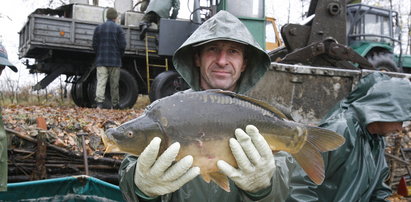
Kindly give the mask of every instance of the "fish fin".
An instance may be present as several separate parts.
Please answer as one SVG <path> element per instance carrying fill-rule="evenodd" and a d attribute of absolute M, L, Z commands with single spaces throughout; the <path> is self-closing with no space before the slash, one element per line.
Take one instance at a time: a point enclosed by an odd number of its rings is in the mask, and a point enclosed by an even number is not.
<path fill-rule="evenodd" d="M 201 176 L 205 182 L 210 183 L 211 179 L 211 175 L 210 177 L 209 173 L 203 173 L 202 170 L 200 174 Z"/>
<path fill-rule="evenodd" d="M 214 172 L 209 174 L 211 177 L 212 181 L 213 181 L 221 188 L 227 192 L 230 192 L 230 188 L 229 183 L 227 176 L 221 173 L 217 172 Z"/>
<path fill-rule="evenodd" d="M 311 144 L 321 152 L 324 152 L 334 150 L 341 146 L 341 145 L 345 143 L 345 138 L 341 135 L 333 131 L 326 129 L 317 127 L 313 127 L 309 126 L 307 128 L 308 133 L 307 138 L 307 142 L 311 143 Z"/>
<path fill-rule="evenodd" d="M 272 112 L 282 119 L 285 119 L 292 120 L 291 116 L 286 116 L 282 111 L 271 105 L 267 103 L 260 100 L 255 99 L 244 95 L 239 94 L 229 91 L 217 90 L 213 90 L 212 92 L 224 94 L 239 99 L 246 101 L 259 106 L 267 110 Z"/>
<path fill-rule="evenodd" d="M 307 142 L 303 147 L 298 153 L 292 154 L 299 164 L 304 170 L 312 181 L 318 185 L 322 183 L 325 177 L 324 170 L 324 163 L 323 158 L 321 154 L 316 147 L 311 144 Z"/>

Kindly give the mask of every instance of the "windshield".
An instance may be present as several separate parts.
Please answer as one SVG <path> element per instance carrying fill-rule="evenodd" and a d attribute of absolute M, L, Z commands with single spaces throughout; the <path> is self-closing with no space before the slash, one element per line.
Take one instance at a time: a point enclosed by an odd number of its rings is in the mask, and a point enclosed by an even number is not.
<path fill-rule="evenodd" d="M 356 35 L 371 35 L 366 37 L 367 40 L 375 41 L 379 41 L 381 37 L 376 37 L 381 35 L 384 36 L 391 36 L 390 30 L 389 27 L 389 18 L 385 16 L 380 16 L 372 14 L 365 14 L 363 18 L 357 22 L 353 28 L 353 34 Z M 370 36 L 372 35 L 378 35 L 376 36 Z"/>
<path fill-rule="evenodd" d="M 378 35 L 391 36 L 390 34 L 389 25 L 389 18 L 385 16 L 379 16 L 371 14 L 366 14 L 364 18 L 364 33 L 367 34 L 374 34 Z"/>
<path fill-rule="evenodd" d="M 348 33 L 349 41 L 356 41 L 361 40 L 390 43 L 391 44 L 400 37 L 393 30 L 397 24 L 396 20 L 397 18 L 396 12 L 391 11 L 383 9 L 372 7 L 356 7 L 352 6 L 348 11 L 347 22 L 347 29 Z"/>

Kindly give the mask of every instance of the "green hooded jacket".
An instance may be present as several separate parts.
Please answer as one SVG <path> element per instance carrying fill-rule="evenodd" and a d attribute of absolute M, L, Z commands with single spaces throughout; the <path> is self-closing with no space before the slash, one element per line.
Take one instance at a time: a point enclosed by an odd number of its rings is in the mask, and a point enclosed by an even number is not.
<path fill-rule="evenodd" d="M 1 112 L 1 106 L 0 109 L 0 191 L 7 191 L 7 187 L 8 171 L 7 163 L 8 158 L 7 157 L 7 139 L 6 134 L 3 123 Z"/>
<path fill-rule="evenodd" d="M 180 8 L 180 1 L 178 0 L 151 0 L 145 12 L 147 13 L 149 12 L 153 12 L 160 16 L 162 18 L 167 18 L 176 19 L 177 16 Z M 171 16 L 170 15 L 170 9 L 173 8 L 173 10 Z"/>
<path fill-rule="evenodd" d="M 296 163 L 294 159 L 288 154 L 284 152 L 278 152 L 275 156 L 276 171 L 273 176 L 271 186 L 256 193 L 248 193 L 241 190 L 230 180 L 230 186 L 231 192 L 224 191 L 213 182 L 207 183 L 199 176 L 187 183 L 177 191 L 169 194 L 154 198 L 148 198 L 138 189 L 134 183 L 134 175 L 137 157 L 130 155 L 126 157 L 122 163 L 119 171 L 120 179 L 120 187 L 124 196 L 127 201 L 172 201 L 179 202 L 190 201 L 194 202 L 217 201 L 231 202 L 248 201 L 283 201 L 288 193 L 288 180 L 289 168 L 295 167 Z M 193 90 L 201 90 L 199 84 L 199 67 L 195 67 L 193 60 L 193 55 L 194 51 L 192 45 L 217 40 L 228 40 L 246 44 L 246 56 L 248 64 L 239 81 L 239 85 L 237 92 L 244 93 L 256 84 L 258 80 L 262 77 L 267 70 L 270 64 L 269 56 L 260 47 L 248 30 L 236 17 L 225 11 L 220 11 L 214 16 L 202 24 L 175 53 L 173 60 L 174 65 L 176 69 L 189 84 Z"/>
<path fill-rule="evenodd" d="M 366 128 L 369 123 L 376 122 L 402 122 L 411 120 L 411 83 L 408 79 L 392 78 L 379 72 L 375 72 L 362 78 L 355 90 L 351 92 L 347 98 L 339 102 L 328 114 L 323 120 L 320 126 L 337 132 L 344 136 L 346 140 L 345 144 L 336 150 L 324 154 L 324 160 L 326 171 L 326 176 L 323 184 L 316 186 L 307 178 L 303 171 L 296 169 L 291 183 L 299 185 L 292 188 L 290 196 L 287 201 L 359 201 L 363 202 L 370 201 L 385 201 L 386 198 L 391 195 L 391 190 L 384 182 L 389 174 L 389 169 L 384 155 L 385 147 L 385 141 L 383 137 L 375 134 L 370 134 Z"/>
<path fill-rule="evenodd" d="M 246 69 L 242 74 L 236 92 L 239 93 L 244 93 L 254 86 L 263 76 L 270 65 L 270 60 L 268 56 L 245 26 L 240 20 L 226 11 L 221 11 L 205 22 L 189 37 L 175 53 L 173 59 L 173 64 L 178 72 L 190 86 L 192 89 L 197 91 L 202 90 L 200 87 L 200 74 L 199 67 L 196 67 L 194 63 L 194 55 L 196 52 L 194 47 L 192 46 L 208 42 L 219 40 L 229 40 L 247 45 L 246 54 L 247 65 Z"/>

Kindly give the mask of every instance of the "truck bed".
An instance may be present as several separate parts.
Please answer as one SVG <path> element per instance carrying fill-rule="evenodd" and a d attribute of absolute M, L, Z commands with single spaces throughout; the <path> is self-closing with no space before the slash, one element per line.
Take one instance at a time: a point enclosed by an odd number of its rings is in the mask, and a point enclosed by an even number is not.
<path fill-rule="evenodd" d="M 375 71 L 372 70 L 353 70 L 297 65 L 292 65 L 272 62 L 269 70 L 257 84 L 248 94 L 251 96 L 269 103 L 274 106 L 282 107 L 291 114 L 294 120 L 301 123 L 312 124 L 317 124 L 336 103 L 346 97 L 355 87 L 362 77 Z M 411 74 L 404 73 L 382 72 L 391 76 L 411 79 Z"/>
<path fill-rule="evenodd" d="M 69 51 L 76 52 L 80 54 L 89 53 L 93 53 L 92 44 L 92 39 L 94 30 L 98 25 L 100 23 L 81 21 L 70 18 L 59 17 L 37 14 L 30 14 L 27 22 L 20 32 L 19 49 L 19 58 L 37 58 L 42 56 L 46 51 L 53 50 Z M 138 39 L 140 32 L 136 26 L 122 26 L 123 30 L 124 30 L 127 43 L 125 56 L 145 56 L 145 41 L 140 40 Z M 149 40 L 148 44 L 150 49 L 156 49 L 156 45 L 154 40 Z M 158 36 L 157 30 L 149 30 L 148 34 Z"/>

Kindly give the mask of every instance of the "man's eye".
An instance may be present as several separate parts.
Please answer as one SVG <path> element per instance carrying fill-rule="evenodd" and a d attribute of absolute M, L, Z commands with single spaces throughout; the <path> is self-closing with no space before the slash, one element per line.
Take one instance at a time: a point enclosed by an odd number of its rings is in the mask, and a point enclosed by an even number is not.
<path fill-rule="evenodd" d="M 207 51 L 217 51 L 217 47 L 209 47 L 208 46 Z"/>
<path fill-rule="evenodd" d="M 231 49 L 230 48 L 229 53 L 234 54 L 240 54 L 240 51 L 236 49 Z"/>

